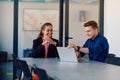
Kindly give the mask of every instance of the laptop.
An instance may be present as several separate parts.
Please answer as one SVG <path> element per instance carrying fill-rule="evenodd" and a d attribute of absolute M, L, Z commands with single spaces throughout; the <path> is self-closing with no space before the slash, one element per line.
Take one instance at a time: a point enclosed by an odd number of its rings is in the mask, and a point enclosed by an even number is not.
<path fill-rule="evenodd" d="M 57 47 L 58 52 L 60 59 L 60 61 L 71 62 L 78 62 L 76 55 L 76 53 L 74 49 L 75 48 L 62 47 Z"/>

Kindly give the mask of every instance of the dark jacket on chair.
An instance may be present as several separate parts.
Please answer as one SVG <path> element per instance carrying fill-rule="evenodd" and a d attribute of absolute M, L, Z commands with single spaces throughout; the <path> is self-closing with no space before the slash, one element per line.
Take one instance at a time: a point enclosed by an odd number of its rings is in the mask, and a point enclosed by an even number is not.
<path fill-rule="evenodd" d="M 33 40 L 33 48 L 32 46 L 33 50 L 32 53 L 34 58 L 40 57 L 38 58 L 44 58 L 45 54 L 45 48 L 42 44 L 43 41 L 42 38 L 38 38 L 38 39 Z M 52 38 L 52 40 L 56 42 L 57 44 L 55 47 L 55 45 L 50 44 L 48 50 L 48 58 L 53 58 L 58 57 L 59 59 L 59 56 L 57 50 L 56 46 L 57 46 L 58 46 L 58 41 L 58 40 Z"/>

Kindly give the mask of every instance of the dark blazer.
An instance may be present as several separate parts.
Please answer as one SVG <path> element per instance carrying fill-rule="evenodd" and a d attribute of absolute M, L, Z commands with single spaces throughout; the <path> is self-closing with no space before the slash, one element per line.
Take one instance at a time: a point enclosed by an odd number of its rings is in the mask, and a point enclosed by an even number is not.
<path fill-rule="evenodd" d="M 42 38 L 38 38 L 38 39 L 33 40 L 33 48 L 32 46 L 33 50 L 32 53 L 34 58 L 40 57 L 38 58 L 44 58 L 45 54 L 45 49 L 43 45 L 42 44 L 43 41 Z M 59 56 L 57 50 L 56 46 L 57 46 L 58 46 L 58 41 L 58 40 L 52 38 L 52 40 L 56 42 L 57 44 L 55 47 L 55 45 L 50 44 L 48 50 L 48 58 L 53 58 L 58 57 L 59 59 Z"/>

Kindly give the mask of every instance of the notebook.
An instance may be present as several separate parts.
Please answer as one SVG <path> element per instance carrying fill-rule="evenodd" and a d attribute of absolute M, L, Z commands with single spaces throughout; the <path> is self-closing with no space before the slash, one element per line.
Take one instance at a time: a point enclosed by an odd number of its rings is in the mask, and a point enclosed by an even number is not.
<path fill-rule="evenodd" d="M 78 62 L 74 48 L 62 47 L 57 47 L 58 52 L 60 59 L 60 61 L 71 62 Z"/>

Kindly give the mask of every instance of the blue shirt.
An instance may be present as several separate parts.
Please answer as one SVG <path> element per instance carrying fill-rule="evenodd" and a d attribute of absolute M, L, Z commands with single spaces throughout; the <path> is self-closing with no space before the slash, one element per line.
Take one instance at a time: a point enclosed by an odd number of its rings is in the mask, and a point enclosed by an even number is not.
<path fill-rule="evenodd" d="M 105 60 L 109 52 L 109 45 L 107 39 L 103 36 L 99 34 L 98 34 L 94 40 L 88 39 L 83 46 L 84 48 L 88 48 L 89 49 L 89 53 L 88 53 L 90 61 L 91 60 L 100 61 L 101 62 L 105 62 Z M 80 55 L 82 56 L 85 54 L 83 53 Z"/>

